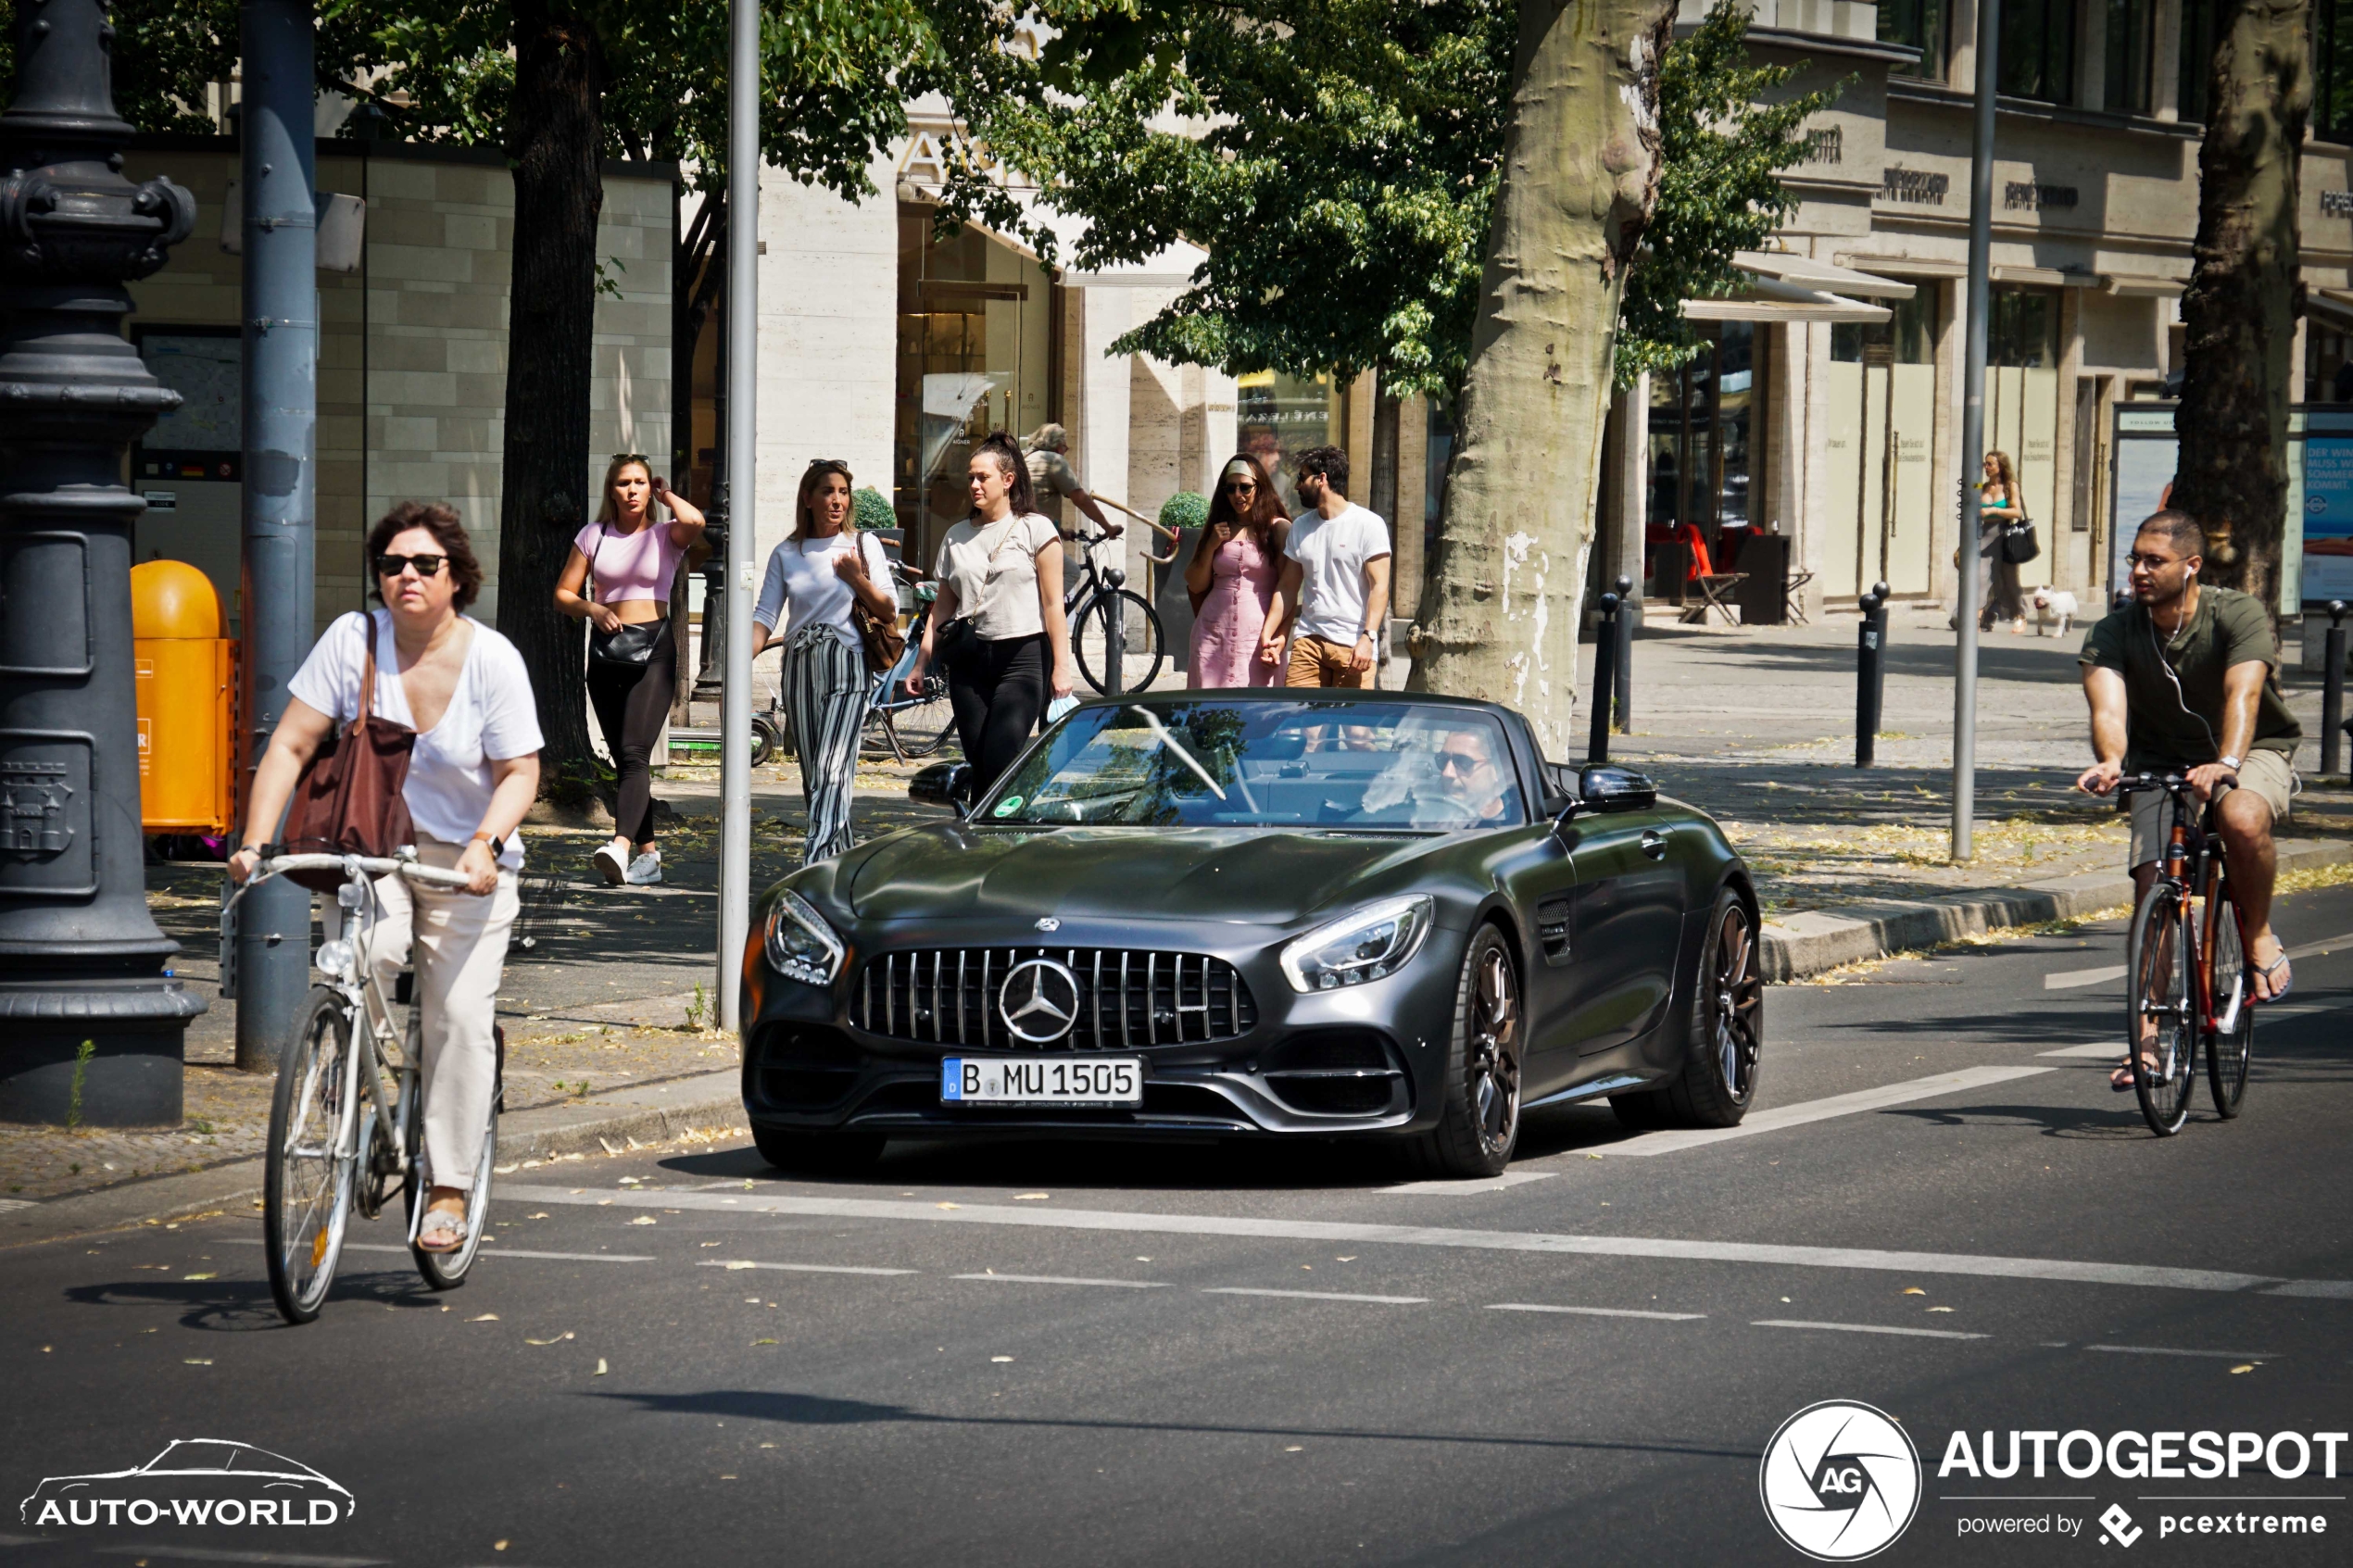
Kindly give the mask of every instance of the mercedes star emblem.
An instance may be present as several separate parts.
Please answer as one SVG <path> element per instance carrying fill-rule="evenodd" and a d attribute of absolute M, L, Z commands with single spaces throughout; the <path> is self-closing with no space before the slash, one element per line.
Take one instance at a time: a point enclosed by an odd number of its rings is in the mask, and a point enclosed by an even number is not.
<path fill-rule="evenodd" d="M 1076 976 L 1068 967 L 1051 959 L 1037 958 L 1016 964 L 1001 985 L 998 1004 L 1000 1016 L 1011 1034 L 1025 1044 L 1046 1045 L 1061 1039 L 1071 1032 L 1078 1015 L 1080 993 Z"/>

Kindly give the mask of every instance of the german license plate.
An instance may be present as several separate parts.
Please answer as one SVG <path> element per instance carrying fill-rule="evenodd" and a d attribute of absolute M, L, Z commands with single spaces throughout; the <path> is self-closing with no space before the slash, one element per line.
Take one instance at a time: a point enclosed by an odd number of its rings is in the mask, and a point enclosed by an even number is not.
<path fill-rule="evenodd" d="M 1142 1059 L 1135 1057 L 1078 1056 L 1016 1059 L 948 1058 L 942 1061 L 941 1094 L 943 1103 L 1077 1105 L 1140 1105 Z"/>

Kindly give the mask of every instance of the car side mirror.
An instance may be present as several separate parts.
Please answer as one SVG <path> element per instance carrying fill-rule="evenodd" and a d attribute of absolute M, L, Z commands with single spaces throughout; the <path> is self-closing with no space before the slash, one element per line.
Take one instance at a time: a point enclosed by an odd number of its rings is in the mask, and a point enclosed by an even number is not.
<path fill-rule="evenodd" d="M 907 793 L 912 802 L 950 808 L 960 819 L 967 814 L 972 799 L 972 771 L 969 764 L 962 761 L 944 761 L 931 764 L 920 770 L 910 781 Z"/>
<path fill-rule="evenodd" d="M 1649 809 L 1656 804 L 1657 793 L 1655 783 L 1645 775 L 1620 767 L 1596 766 L 1584 769 L 1581 781 L 1582 807 L 1592 811 L 1610 812 Z"/>

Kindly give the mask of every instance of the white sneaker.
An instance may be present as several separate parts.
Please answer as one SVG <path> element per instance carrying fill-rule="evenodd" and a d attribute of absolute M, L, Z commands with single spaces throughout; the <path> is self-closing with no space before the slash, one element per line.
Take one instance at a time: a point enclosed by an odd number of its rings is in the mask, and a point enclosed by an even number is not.
<path fill-rule="evenodd" d="M 609 842 L 597 849 L 592 856 L 592 862 L 609 884 L 618 885 L 625 882 L 628 867 L 621 849 L 612 843 Z"/>
<path fill-rule="evenodd" d="M 625 875 L 626 884 L 632 885 L 660 884 L 662 881 L 660 850 L 656 848 L 638 855 L 628 865 Z"/>

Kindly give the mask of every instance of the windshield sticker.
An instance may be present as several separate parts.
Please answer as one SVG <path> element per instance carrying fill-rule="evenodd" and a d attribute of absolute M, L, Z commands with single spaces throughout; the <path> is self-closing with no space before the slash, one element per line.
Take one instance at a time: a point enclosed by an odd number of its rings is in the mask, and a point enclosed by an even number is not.
<path fill-rule="evenodd" d="M 1018 811 L 1024 803 L 1024 797 L 1017 794 L 1007 797 L 994 808 L 992 815 L 997 818 L 1004 818 L 1012 815 Z"/>

